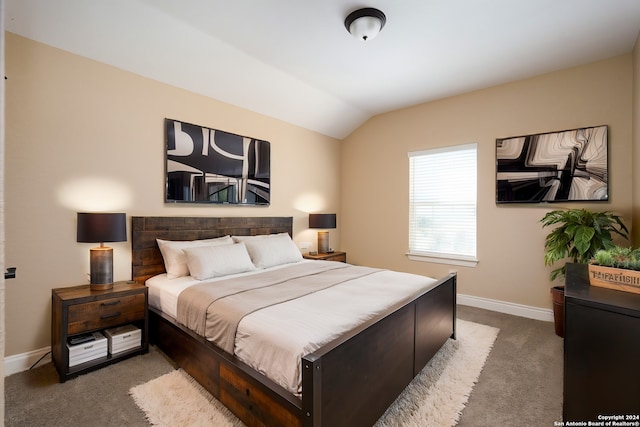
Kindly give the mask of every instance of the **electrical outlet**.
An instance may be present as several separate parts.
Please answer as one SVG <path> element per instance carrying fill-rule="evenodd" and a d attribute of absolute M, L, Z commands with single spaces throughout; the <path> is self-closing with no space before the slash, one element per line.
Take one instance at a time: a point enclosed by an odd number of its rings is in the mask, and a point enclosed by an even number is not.
<path fill-rule="evenodd" d="M 15 267 L 10 267 L 5 269 L 5 279 L 12 279 L 16 277 L 16 272 L 17 268 Z"/>
<path fill-rule="evenodd" d="M 311 247 L 311 243 L 309 242 L 300 242 L 299 245 L 300 251 L 304 253 L 309 252 L 309 251 Z"/>

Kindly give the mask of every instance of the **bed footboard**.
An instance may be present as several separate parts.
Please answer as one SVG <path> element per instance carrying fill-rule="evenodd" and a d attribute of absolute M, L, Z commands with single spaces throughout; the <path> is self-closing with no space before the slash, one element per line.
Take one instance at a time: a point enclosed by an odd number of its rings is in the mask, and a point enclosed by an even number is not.
<path fill-rule="evenodd" d="M 377 420 L 418 373 L 449 338 L 455 338 L 456 298 L 456 275 L 452 274 L 440 280 L 436 287 L 418 296 L 410 303 L 395 307 L 383 318 L 363 325 L 349 334 L 304 357 L 302 361 L 303 383 L 303 425 L 308 427 L 331 426 L 366 426 L 374 424 Z"/>
<path fill-rule="evenodd" d="M 150 307 L 150 341 L 159 348 L 181 368 L 192 377 L 248 426 L 288 426 L 295 427 L 301 425 L 302 413 L 300 400 L 278 385 L 185 327 L 176 323 L 173 319 Z"/>

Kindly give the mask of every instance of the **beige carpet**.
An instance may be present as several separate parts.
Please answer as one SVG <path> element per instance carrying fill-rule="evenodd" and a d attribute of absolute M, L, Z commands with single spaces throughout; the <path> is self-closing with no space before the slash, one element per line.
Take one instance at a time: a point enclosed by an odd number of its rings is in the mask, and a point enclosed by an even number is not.
<path fill-rule="evenodd" d="M 456 424 L 500 330 L 496 328 L 457 319 L 457 340 L 449 340 L 422 371 L 403 392 L 375 425 L 379 427 L 401 426 L 403 427 L 452 426 Z M 177 370 L 133 388 L 129 391 L 136 403 L 145 413 L 150 423 L 157 426 L 244 426 L 241 422 L 182 370 Z"/>

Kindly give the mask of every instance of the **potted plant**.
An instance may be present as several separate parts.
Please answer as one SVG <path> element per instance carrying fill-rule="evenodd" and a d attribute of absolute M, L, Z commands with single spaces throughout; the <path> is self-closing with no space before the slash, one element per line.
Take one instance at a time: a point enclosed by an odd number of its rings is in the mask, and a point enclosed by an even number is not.
<path fill-rule="evenodd" d="M 589 265 L 589 280 L 591 285 L 640 294 L 640 248 L 634 249 L 630 247 L 613 246 L 607 249 L 597 251 L 592 261 Z"/>
<path fill-rule="evenodd" d="M 564 277 L 566 260 L 579 263 L 588 263 L 598 250 L 610 248 L 614 246 L 612 239 L 614 233 L 628 240 L 628 230 L 619 216 L 607 211 L 603 212 L 595 212 L 584 209 L 561 209 L 548 212 L 540 221 L 544 227 L 557 226 L 545 237 L 545 246 L 544 265 L 551 265 L 564 260 L 563 264 L 550 273 L 551 281 Z M 554 317 L 556 334 L 563 337 L 564 333 L 564 286 L 554 286 L 551 291 L 553 296 Z"/>

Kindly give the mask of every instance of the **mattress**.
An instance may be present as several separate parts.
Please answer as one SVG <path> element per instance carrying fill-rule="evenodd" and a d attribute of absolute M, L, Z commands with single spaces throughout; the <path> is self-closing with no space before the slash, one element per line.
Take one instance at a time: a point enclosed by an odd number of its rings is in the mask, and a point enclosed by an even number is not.
<path fill-rule="evenodd" d="M 299 397 L 302 391 L 300 358 L 397 304 L 409 301 L 415 294 L 432 288 L 436 284 L 436 280 L 428 277 L 386 270 L 379 270 L 372 274 L 344 282 L 293 300 L 273 305 L 248 314 L 239 322 L 235 340 L 234 353 L 239 359 Z M 189 287 L 204 282 L 188 276 L 168 280 L 165 273 L 148 279 L 149 295 L 149 305 L 176 319 L 179 294 Z M 207 280 L 213 282 L 287 268 L 291 263 L 271 268 Z M 299 263 L 333 263 L 329 261 L 304 261 Z"/>

